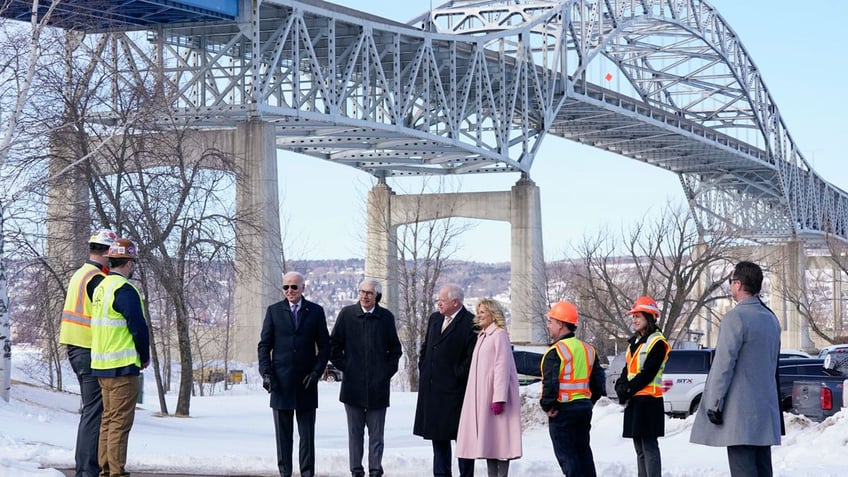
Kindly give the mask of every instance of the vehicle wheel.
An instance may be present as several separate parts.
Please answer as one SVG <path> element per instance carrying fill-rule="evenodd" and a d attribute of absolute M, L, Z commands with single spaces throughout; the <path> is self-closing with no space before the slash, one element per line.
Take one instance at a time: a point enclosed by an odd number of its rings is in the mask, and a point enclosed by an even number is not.
<path fill-rule="evenodd" d="M 792 399 L 791 395 L 787 395 L 789 396 L 784 397 L 782 401 L 781 402 L 781 411 L 784 412 L 792 412 L 793 407 L 792 403 Z"/>
<path fill-rule="evenodd" d="M 687 416 L 690 415 L 694 414 L 698 409 L 700 403 L 701 397 L 701 395 L 697 395 L 693 400 L 690 406 Z"/>

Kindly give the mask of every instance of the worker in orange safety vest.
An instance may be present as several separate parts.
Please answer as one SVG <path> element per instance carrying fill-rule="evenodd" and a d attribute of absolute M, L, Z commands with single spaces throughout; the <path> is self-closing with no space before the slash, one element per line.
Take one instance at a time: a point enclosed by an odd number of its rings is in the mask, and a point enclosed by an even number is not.
<path fill-rule="evenodd" d="M 563 301 L 555 304 L 546 315 L 548 331 L 553 343 L 542 357 L 541 370 L 543 384 L 540 402 L 549 419 L 549 430 L 555 454 L 563 473 L 568 476 L 597 477 L 590 442 L 590 430 L 594 403 L 603 395 L 604 373 L 594 347 L 576 338 L 574 334 L 578 321 L 578 310 L 572 303 Z"/>

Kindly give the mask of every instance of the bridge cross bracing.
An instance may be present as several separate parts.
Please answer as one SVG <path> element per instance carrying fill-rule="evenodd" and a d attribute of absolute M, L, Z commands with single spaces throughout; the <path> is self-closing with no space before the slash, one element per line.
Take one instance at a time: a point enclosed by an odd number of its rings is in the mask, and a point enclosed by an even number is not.
<path fill-rule="evenodd" d="M 199 127 L 230 127 L 247 117 L 275 123 L 277 147 L 352 166 L 379 177 L 530 171 L 539 144 L 548 133 L 632 158 L 677 173 L 703 233 L 729 231 L 760 242 L 792 237 L 815 241 L 829 235 L 847 239 L 848 195 L 815 174 L 791 137 L 757 67 L 730 26 L 709 3 L 693 0 L 451 1 L 404 24 L 318 0 L 212 1 L 216 8 L 193 17 L 181 10 L 178 21 L 124 21 L 85 20 L 85 11 L 74 11 L 73 21 L 58 25 L 87 32 L 78 49 L 106 66 L 123 65 L 117 86 L 145 84 L 153 94 L 164 95 L 184 118 Z M 81 8 L 91 2 L 71 2 Z"/>

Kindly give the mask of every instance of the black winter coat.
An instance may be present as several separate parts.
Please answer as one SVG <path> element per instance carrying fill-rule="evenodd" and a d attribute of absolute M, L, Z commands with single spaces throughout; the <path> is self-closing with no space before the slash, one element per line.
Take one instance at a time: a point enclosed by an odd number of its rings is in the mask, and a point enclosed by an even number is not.
<path fill-rule="evenodd" d="M 477 329 L 474 322 L 474 315 L 463 307 L 442 333 L 441 328 L 445 317 L 439 313 L 434 313 L 429 317 L 427 332 L 419 356 L 419 390 L 413 430 L 414 434 L 430 440 L 456 440 L 461 410 L 474 348 L 477 340 Z"/>
<path fill-rule="evenodd" d="M 625 396 L 620 396 L 620 400 L 624 397 L 627 403 L 624 411 L 623 428 L 623 437 L 657 437 L 664 436 L 664 427 L 665 419 L 663 397 L 641 396 L 632 396 L 637 392 L 652 382 L 659 369 L 665 362 L 668 345 L 664 340 L 656 343 L 647 356 L 641 372 L 628 381 L 627 364 L 623 368 L 619 381 L 624 381 L 627 385 L 629 393 Z M 637 336 L 630 338 L 630 352 L 634 353 L 639 345 L 647 340 L 647 336 Z"/>
<path fill-rule="evenodd" d="M 319 305 L 301 298 L 301 307 L 298 311 L 299 325 L 296 330 L 287 299 L 268 306 L 263 323 L 258 346 L 258 361 L 260 375 L 270 375 L 272 379 L 272 389 L 270 399 L 270 408 L 292 410 L 316 409 L 318 405 L 318 394 L 316 384 L 306 388 L 303 383 L 304 378 L 312 372 L 322 375 L 329 357 L 329 336 L 324 309 Z"/>
<path fill-rule="evenodd" d="M 371 313 L 364 313 L 359 303 L 343 307 L 339 314 L 330 337 L 331 347 L 331 363 L 343 372 L 339 401 L 352 406 L 368 409 L 377 409 L 389 407 L 390 402 L 390 385 L 391 379 L 398 369 L 398 362 L 403 353 L 397 333 L 394 316 L 390 311 L 377 305 Z"/>

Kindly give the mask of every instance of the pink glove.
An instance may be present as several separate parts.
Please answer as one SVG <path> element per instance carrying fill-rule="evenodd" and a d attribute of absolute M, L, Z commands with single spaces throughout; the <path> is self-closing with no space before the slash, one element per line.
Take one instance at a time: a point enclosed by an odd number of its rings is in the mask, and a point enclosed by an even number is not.
<path fill-rule="evenodd" d="M 504 407 L 504 403 L 502 402 L 493 402 L 491 405 L 491 409 L 494 415 L 499 415 L 503 413 Z"/>

